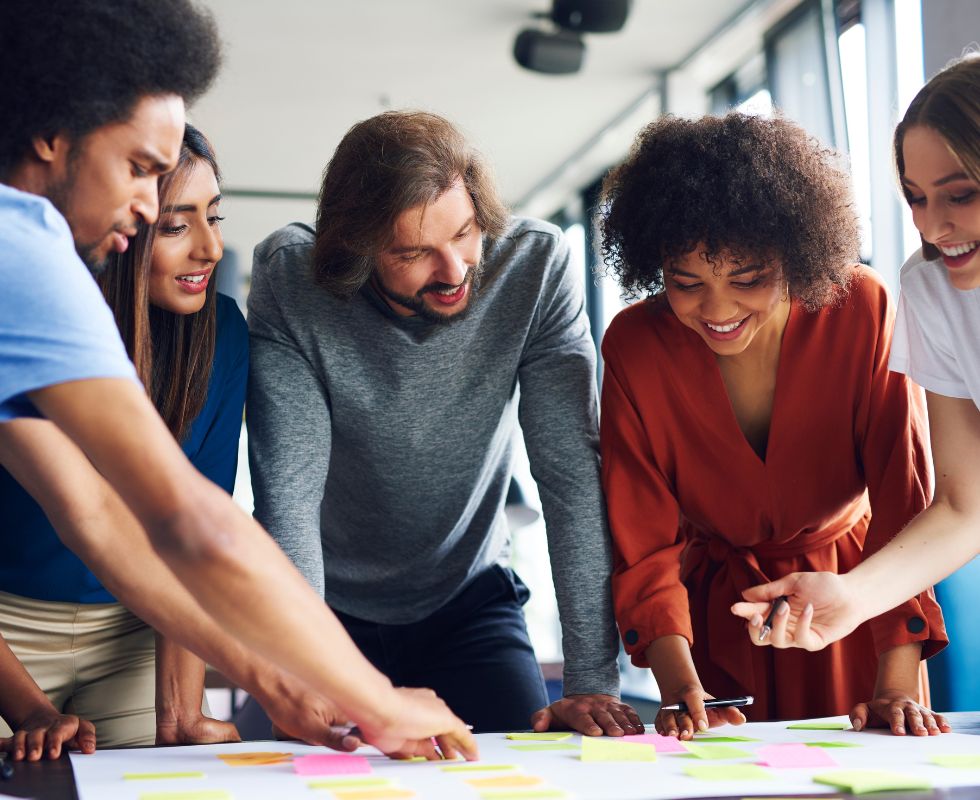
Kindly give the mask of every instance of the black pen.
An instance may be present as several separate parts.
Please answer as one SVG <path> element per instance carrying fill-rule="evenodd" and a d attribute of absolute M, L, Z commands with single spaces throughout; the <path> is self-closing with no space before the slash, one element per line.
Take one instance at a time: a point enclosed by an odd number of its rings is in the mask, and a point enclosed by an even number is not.
<path fill-rule="evenodd" d="M 754 700 L 754 696 L 744 696 L 740 697 L 723 699 L 706 699 L 703 704 L 705 709 L 725 707 L 739 707 L 753 704 Z M 685 713 L 689 710 L 685 702 L 680 702 L 675 704 L 664 705 L 660 707 L 660 711 L 676 711 Z"/>
<path fill-rule="evenodd" d="M 764 642 L 771 632 L 776 614 L 781 605 L 788 602 L 788 596 L 779 596 L 773 603 L 769 613 L 762 626 L 758 640 L 760 642 Z"/>
<path fill-rule="evenodd" d="M 7 755 L 4 753 L 0 753 L 0 779 L 5 780 L 13 779 L 14 771 L 13 766 L 7 759 Z"/>

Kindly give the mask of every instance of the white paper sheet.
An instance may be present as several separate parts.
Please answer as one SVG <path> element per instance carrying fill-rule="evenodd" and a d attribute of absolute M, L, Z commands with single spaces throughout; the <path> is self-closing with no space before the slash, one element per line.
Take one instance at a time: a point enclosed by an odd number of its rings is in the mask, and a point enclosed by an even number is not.
<path fill-rule="evenodd" d="M 309 789 L 310 777 L 295 774 L 290 764 L 232 767 L 219 760 L 218 754 L 263 751 L 289 752 L 298 755 L 333 752 L 328 749 L 283 742 L 247 742 L 238 744 L 100 751 L 92 755 L 71 754 L 80 800 L 138 800 L 143 793 L 171 790 L 224 789 L 237 800 L 334 797 L 329 791 Z M 733 764 L 757 762 L 757 757 L 723 761 L 701 761 L 689 755 L 659 754 L 656 762 L 582 762 L 576 750 L 530 752 L 511 749 L 503 734 L 479 734 L 481 764 L 514 765 L 514 773 L 540 777 L 545 781 L 538 788 L 560 788 L 579 800 L 639 800 L 709 796 L 748 796 L 833 792 L 834 788 L 813 783 L 812 776 L 831 769 L 768 769 L 771 779 L 741 782 L 702 781 L 682 774 L 683 766 L 695 763 Z M 943 768 L 929 763 L 930 757 L 949 754 L 980 754 L 980 737 L 953 733 L 930 737 L 896 737 L 887 732 L 821 731 L 787 730 L 788 721 L 722 727 L 711 732 L 719 736 L 748 736 L 760 741 L 731 743 L 751 753 L 764 744 L 786 742 L 847 741 L 860 747 L 826 749 L 841 769 L 868 768 L 891 770 L 931 780 L 933 788 L 980 785 L 980 770 Z M 357 753 L 369 756 L 374 776 L 393 779 L 399 787 L 415 791 L 418 798 L 455 800 L 480 799 L 480 791 L 466 783 L 468 779 L 512 774 L 500 771 L 480 773 L 442 771 L 445 762 L 393 762 L 367 747 Z M 186 772 L 203 771 L 205 778 L 124 781 L 124 773 Z M 568 741 L 578 745 L 580 736 Z"/>

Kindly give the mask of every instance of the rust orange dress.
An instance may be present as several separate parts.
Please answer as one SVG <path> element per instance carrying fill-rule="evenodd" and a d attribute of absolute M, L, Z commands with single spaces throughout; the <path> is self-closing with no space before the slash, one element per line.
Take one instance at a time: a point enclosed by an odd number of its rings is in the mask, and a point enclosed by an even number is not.
<path fill-rule="evenodd" d="M 809 313 L 794 300 L 783 336 L 766 455 L 763 461 L 745 439 L 736 419 L 714 355 L 700 337 L 674 316 L 663 294 L 621 311 L 608 329 L 602 347 L 605 363 L 601 424 L 602 471 L 616 561 L 612 581 L 617 623 L 634 664 L 648 667 L 643 651 L 654 639 L 673 633 L 691 642 L 694 662 L 704 689 L 715 696 L 754 694 L 755 704 L 743 710 L 751 720 L 794 719 L 847 713 L 855 703 L 872 699 L 879 653 L 907 642 L 922 642 L 924 659 L 939 651 L 947 642 L 941 611 L 931 590 L 856 629 L 851 635 L 819 652 L 756 647 L 749 640 L 742 621 L 728 611 L 743 589 L 798 571 L 846 571 L 889 540 L 929 502 L 931 495 L 927 422 L 922 392 L 887 367 L 894 312 L 881 280 L 863 267 L 844 303 Z"/>

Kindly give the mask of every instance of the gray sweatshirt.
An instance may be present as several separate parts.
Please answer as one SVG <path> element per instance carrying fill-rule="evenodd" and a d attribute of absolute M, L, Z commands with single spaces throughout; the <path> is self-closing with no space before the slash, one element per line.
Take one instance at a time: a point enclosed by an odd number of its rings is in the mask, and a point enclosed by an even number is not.
<path fill-rule="evenodd" d="M 542 503 L 562 629 L 565 694 L 602 693 L 618 695 L 617 643 L 610 593 L 611 554 L 599 477 L 595 361 L 581 287 L 569 270 L 569 249 L 559 228 L 538 221 L 514 218 L 503 237 L 484 241 L 483 279 L 465 318 L 445 325 L 396 314 L 369 284 L 347 302 L 314 285 L 311 275 L 313 231 L 297 223 L 274 232 L 256 248 L 248 307 L 251 353 L 247 417 L 256 516 L 331 607 L 363 619 L 392 625 L 419 621 L 445 604 L 475 575 L 503 557 L 510 540 L 503 507 L 512 469 L 512 439 L 519 420 Z"/>

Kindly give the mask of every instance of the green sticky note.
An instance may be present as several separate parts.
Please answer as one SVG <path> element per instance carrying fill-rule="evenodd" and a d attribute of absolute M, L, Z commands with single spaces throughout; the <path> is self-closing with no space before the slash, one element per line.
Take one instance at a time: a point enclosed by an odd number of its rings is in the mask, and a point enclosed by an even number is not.
<path fill-rule="evenodd" d="M 752 737 L 734 736 L 724 736 L 702 735 L 697 735 L 696 741 L 707 743 L 729 743 L 752 742 L 761 741 Z"/>
<path fill-rule="evenodd" d="M 441 769 L 446 772 L 467 772 L 490 771 L 513 770 L 519 769 L 513 765 L 467 763 L 469 764 L 442 766 Z"/>
<path fill-rule="evenodd" d="M 733 781 L 769 779 L 772 777 L 768 771 L 755 764 L 739 764 L 727 765 L 705 764 L 692 765 L 684 766 L 683 770 L 688 776 L 703 780 L 716 781 Z"/>
<path fill-rule="evenodd" d="M 144 773 L 125 773 L 123 776 L 124 780 L 157 780 L 176 779 L 199 778 L 206 778 L 205 773 L 197 771 L 190 771 L 186 772 L 166 772 Z"/>
<path fill-rule="evenodd" d="M 569 732 L 518 732 L 516 733 L 507 733 L 506 738 L 510 740 L 525 741 L 536 741 L 553 742 L 566 740 L 571 738 L 573 734 Z"/>
<path fill-rule="evenodd" d="M 850 722 L 800 722 L 786 726 L 790 730 L 846 730 L 851 728 Z"/>
<path fill-rule="evenodd" d="M 481 792 L 480 797 L 484 800 L 536 800 L 539 798 L 567 798 L 571 796 L 562 789 L 543 789 L 503 791 Z"/>
<path fill-rule="evenodd" d="M 214 789 L 206 789 L 204 790 L 179 790 L 146 792 L 139 794 L 139 800 L 234 800 L 232 793 L 226 790 Z"/>
<path fill-rule="evenodd" d="M 684 743 L 685 748 L 692 754 L 699 758 L 709 760 L 717 760 L 726 759 L 745 758 L 751 755 L 748 751 L 724 744 L 700 743 Z"/>
<path fill-rule="evenodd" d="M 394 785 L 394 781 L 388 778 L 376 777 L 339 777 L 335 778 L 325 778 L 309 781 L 307 785 L 312 789 L 364 788 L 369 788 L 386 787 Z"/>
<path fill-rule="evenodd" d="M 976 769 L 980 768 L 980 754 L 953 754 L 951 755 L 942 755 L 931 757 L 930 762 L 943 767 L 958 768 Z"/>
<path fill-rule="evenodd" d="M 803 743 L 808 746 L 827 748 L 846 748 L 861 747 L 857 743 L 837 741 L 811 741 Z"/>
<path fill-rule="evenodd" d="M 581 761 L 637 761 L 652 762 L 657 760 L 656 748 L 651 744 L 618 742 L 614 739 L 595 737 L 583 737 L 581 741 Z"/>
<path fill-rule="evenodd" d="M 557 751 L 578 750 L 579 746 L 573 743 L 557 742 L 559 743 L 542 743 L 514 744 L 508 745 L 509 749 L 528 752 L 543 751 Z"/>
<path fill-rule="evenodd" d="M 818 783 L 834 786 L 854 794 L 860 794 L 883 791 L 908 790 L 925 790 L 931 788 L 931 783 L 926 779 L 883 770 L 865 769 L 854 769 L 852 770 L 838 770 L 824 773 L 814 776 L 813 780 Z"/>

